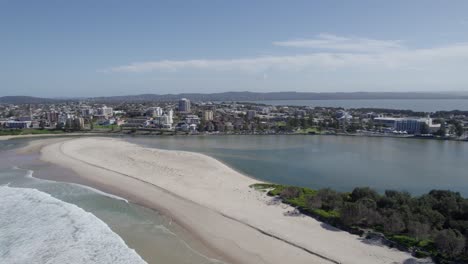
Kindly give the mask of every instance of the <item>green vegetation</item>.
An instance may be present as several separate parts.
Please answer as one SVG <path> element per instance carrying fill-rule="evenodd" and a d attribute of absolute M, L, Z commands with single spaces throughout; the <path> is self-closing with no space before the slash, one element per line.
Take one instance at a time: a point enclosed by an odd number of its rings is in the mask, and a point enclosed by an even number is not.
<path fill-rule="evenodd" d="M 62 130 L 55 130 L 35 129 L 7 129 L 9 130 L 4 129 L 2 130 L 0 130 L 0 136 L 13 135 L 22 135 L 41 134 L 57 134 L 64 133 L 64 131 Z"/>
<path fill-rule="evenodd" d="M 109 130 L 116 131 L 120 130 L 119 126 L 117 124 L 107 125 L 99 125 L 98 123 L 94 123 L 93 125 L 93 129 L 107 129 Z"/>
<path fill-rule="evenodd" d="M 277 196 L 285 203 L 295 207 L 303 213 L 312 216 L 330 224 L 348 231 L 364 234 L 364 230 L 372 230 L 381 234 L 400 248 L 412 251 L 416 257 L 431 257 L 439 263 L 448 263 L 452 261 L 459 263 L 468 263 L 468 247 L 466 243 L 468 232 L 468 199 L 463 198 L 459 193 L 441 190 L 433 190 L 428 193 L 418 197 L 412 197 L 409 193 L 389 190 L 382 195 L 367 187 L 354 189 L 351 193 L 340 193 L 330 189 L 313 190 L 308 188 L 271 184 L 255 184 L 251 186 L 258 190 L 267 191 L 269 196 Z"/>

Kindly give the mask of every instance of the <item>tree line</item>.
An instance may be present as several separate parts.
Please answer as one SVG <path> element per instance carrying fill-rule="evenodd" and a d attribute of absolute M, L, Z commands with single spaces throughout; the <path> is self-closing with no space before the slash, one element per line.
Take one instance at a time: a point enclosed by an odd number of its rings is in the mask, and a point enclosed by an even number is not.
<path fill-rule="evenodd" d="M 333 225 L 350 230 L 372 230 L 380 233 L 390 240 L 421 257 L 430 256 L 439 263 L 448 263 L 448 261 L 456 261 L 456 263 L 468 263 L 468 247 L 466 242 L 468 237 L 468 199 L 463 198 L 458 192 L 442 190 L 433 190 L 426 194 L 414 198 L 407 192 L 388 190 L 381 194 L 368 187 L 356 188 L 351 192 L 343 193 L 330 189 L 312 190 L 308 188 L 269 184 L 260 184 L 253 187 L 269 190 L 269 195 L 278 196 L 285 202 L 294 206 L 305 213 L 319 218 Z"/>

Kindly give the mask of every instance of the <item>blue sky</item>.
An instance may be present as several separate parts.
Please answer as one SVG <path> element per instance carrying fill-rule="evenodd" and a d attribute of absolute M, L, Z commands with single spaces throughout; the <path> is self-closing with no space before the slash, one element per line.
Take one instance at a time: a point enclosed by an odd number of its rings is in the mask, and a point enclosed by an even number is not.
<path fill-rule="evenodd" d="M 68 96 L 92 96 L 159 93 L 243 91 L 300 91 L 323 92 L 372 91 L 468 91 L 468 1 L 220 1 L 84 1 L 42 1 L 0 0 L 0 95 L 29 95 L 49 97 Z"/>

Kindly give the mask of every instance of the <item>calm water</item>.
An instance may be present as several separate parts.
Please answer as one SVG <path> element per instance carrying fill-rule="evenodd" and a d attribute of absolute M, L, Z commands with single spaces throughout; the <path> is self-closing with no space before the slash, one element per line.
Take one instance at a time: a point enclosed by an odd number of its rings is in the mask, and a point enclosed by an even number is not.
<path fill-rule="evenodd" d="M 342 107 L 347 109 L 352 108 L 373 108 L 396 109 L 409 110 L 427 112 L 459 110 L 468 111 L 468 99 L 438 99 L 434 100 L 428 99 L 408 100 L 382 99 L 374 99 L 370 100 L 364 99 L 362 100 L 278 100 L 256 101 L 254 102 L 271 105 L 291 105 L 300 106 L 323 107 Z"/>
<path fill-rule="evenodd" d="M 387 189 L 405 190 L 418 195 L 433 189 L 448 189 L 461 192 L 464 196 L 468 196 L 468 143 L 462 142 L 408 139 L 334 136 L 280 136 L 204 136 L 182 137 L 136 137 L 127 139 L 132 142 L 158 148 L 201 152 L 213 156 L 240 171 L 256 178 L 272 182 L 318 188 L 330 187 L 342 191 L 349 191 L 358 186 L 370 186 L 380 191 Z"/>

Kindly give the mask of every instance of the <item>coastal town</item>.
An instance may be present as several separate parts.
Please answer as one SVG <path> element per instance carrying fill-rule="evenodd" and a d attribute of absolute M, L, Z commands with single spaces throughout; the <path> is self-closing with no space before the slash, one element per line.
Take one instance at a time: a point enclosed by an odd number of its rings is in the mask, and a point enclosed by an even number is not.
<path fill-rule="evenodd" d="M 159 102 L 134 102 L 102 103 L 91 100 L 66 101 L 57 103 L 15 104 L 0 104 L 0 133 L 5 135 L 9 134 L 30 133 L 91 132 L 105 132 L 135 134 L 309 134 L 336 134 L 370 136 L 419 137 L 428 138 L 466 140 L 468 127 L 468 111 L 441 111 L 429 113 L 406 110 L 378 109 L 363 108 L 353 109 L 326 107 L 292 106 L 285 105 L 276 106 L 250 102 L 193 102 L 186 98 L 181 98 L 177 101 Z"/>

